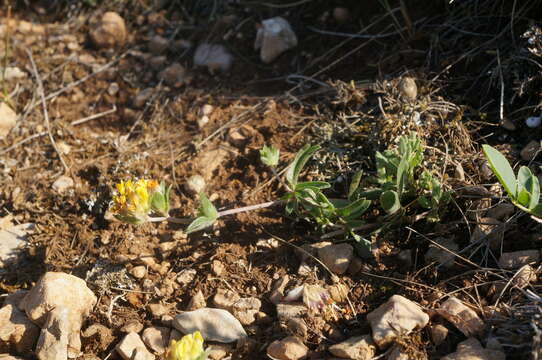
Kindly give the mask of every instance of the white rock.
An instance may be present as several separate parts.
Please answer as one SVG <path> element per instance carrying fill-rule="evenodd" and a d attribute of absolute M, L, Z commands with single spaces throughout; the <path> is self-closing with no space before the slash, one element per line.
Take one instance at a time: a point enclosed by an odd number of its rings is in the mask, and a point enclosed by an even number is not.
<path fill-rule="evenodd" d="M 69 176 L 62 175 L 56 180 L 54 182 L 52 186 L 53 190 L 58 191 L 56 192 L 62 193 L 71 188 L 74 186 L 74 182 L 72 178 L 68 177 Z"/>
<path fill-rule="evenodd" d="M 260 49 L 260 57 L 263 63 L 270 63 L 276 59 L 280 55 L 284 52 L 296 46 L 298 42 L 297 37 L 287 20 L 281 17 L 275 17 L 262 21 L 262 26 L 258 29 L 254 46 L 255 50 Z"/>
<path fill-rule="evenodd" d="M 194 62 L 195 66 L 207 67 L 209 71 L 214 72 L 219 70 L 224 71 L 228 71 L 233 63 L 233 57 L 224 46 L 217 44 L 201 43 L 197 48 L 194 55 Z"/>
<path fill-rule="evenodd" d="M 9 348 L 8 350 L 24 354 L 30 353 L 34 350 L 34 346 L 40 334 L 40 328 L 27 318 L 25 314 L 17 308 L 15 304 L 8 304 L 0 309 L 0 341 Z"/>
<path fill-rule="evenodd" d="M 17 259 L 22 249 L 27 243 L 27 234 L 31 233 L 35 228 L 35 224 L 30 223 L 16 225 L 6 224 L 6 226 L 0 228 L 0 268 L 4 267 L 15 262 Z"/>
<path fill-rule="evenodd" d="M 176 316 L 173 322 L 173 326 L 178 330 L 185 334 L 192 333 L 199 330 L 203 338 L 207 341 L 215 341 L 223 343 L 230 343 L 247 337 L 246 333 L 239 321 L 233 315 L 227 311 L 222 309 L 206 308 L 196 310 L 182 313 Z"/>
<path fill-rule="evenodd" d="M 438 346 L 443 343 L 447 336 L 448 336 L 449 330 L 445 326 L 440 324 L 437 324 L 430 327 L 430 329 L 431 339 L 436 346 Z"/>
<path fill-rule="evenodd" d="M 323 263 L 334 273 L 339 275 L 345 273 L 349 266 L 351 260 L 353 256 L 353 247 L 349 244 L 344 243 L 340 244 L 332 244 L 322 247 L 318 249 L 318 256 Z"/>
<path fill-rule="evenodd" d="M 119 92 L 120 88 L 119 84 L 115 82 L 112 82 L 108 87 L 107 91 L 109 95 L 114 96 Z"/>
<path fill-rule="evenodd" d="M 278 304 L 276 309 L 278 319 L 284 321 L 293 318 L 301 317 L 308 313 L 308 309 L 302 304 Z"/>
<path fill-rule="evenodd" d="M 331 346 L 329 347 L 329 351 L 335 356 L 342 358 L 356 360 L 368 360 L 372 359 L 376 352 L 376 347 L 370 335 L 364 335 L 360 336 L 352 337 L 345 341 Z"/>
<path fill-rule="evenodd" d="M 6 137 L 13 127 L 15 127 L 18 117 L 14 110 L 8 105 L 4 102 L 0 102 L 0 139 Z"/>
<path fill-rule="evenodd" d="M 534 128 L 539 127 L 542 121 L 542 117 L 540 116 L 536 116 L 532 117 L 528 117 L 525 121 L 525 124 L 530 128 Z"/>
<path fill-rule="evenodd" d="M 145 266 L 141 265 L 140 266 L 136 266 L 131 269 L 130 272 L 131 275 L 138 279 L 141 279 L 145 277 L 147 273 L 147 270 Z"/>
<path fill-rule="evenodd" d="M 177 282 L 182 285 L 187 285 L 191 283 L 194 279 L 197 273 L 195 269 L 185 269 L 180 272 L 179 273 L 176 279 Z"/>
<path fill-rule="evenodd" d="M 170 336 L 170 328 L 162 327 L 149 327 L 143 331 L 142 338 L 143 342 L 152 350 L 159 355 L 163 354 L 166 350 L 168 345 L 168 341 Z"/>
<path fill-rule="evenodd" d="M 95 45 L 100 48 L 110 48 L 124 45 L 127 38 L 127 33 L 124 19 L 118 14 L 114 12 L 105 12 L 102 17 L 101 20 L 90 34 L 91 37 Z"/>
<path fill-rule="evenodd" d="M 213 304 L 218 308 L 229 310 L 233 310 L 233 304 L 240 299 L 240 296 L 236 293 L 230 290 L 219 288 L 213 298 Z"/>
<path fill-rule="evenodd" d="M 206 185 L 204 178 L 200 175 L 191 175 L 186 181 L 186 189 L 189 193 L 194 195 L 198 194 L 204 190 Z"/>
<path fill-rule="evenodd" d="M 27 73 L 21 70 L 20 68 L 16 67 L 6 67 L 5 70 L 4 75 L 4 79 L 5 81 L 9 81 L 23 79 L 27 77 Z M 1 72 L 4 69 L 0 69 Z"/>
<path fill-rule="evenodd" d="M 478 340 L 474 338 L 468 338 L 468 339 L 458 344 L 456 352 L 448 355 L 441 358 L 441 360 L 505 360 L 506 358 L 505 354 L 501 351 L 495 350 L 484 349 Z"/>
<path fill-rule="evenodd" d="M 450 297 L 437 309 L 437 313 L 450 322 L 466 336 L 478 335 L 482 332 L 485 326 L 484 322 L 479 317 L 475 311 L 464 305 L 461 301 L 454 297 Z"/>
<path fill-rule="evenodd" d="M 399 295 L 393 295 L 388 301 L 367 315 L 367 319 L 370 323 L 372 330 L 372 338 L 379 348 L 384 348 L 391 344 L 395 338 L 405 335 L 415 329 L 420 329 L 426 326 L 429 320 L 429 316 L 423 312 L 418 304 Z"/>
<path fill-rule="evenodd" d="M 201 290 L 198 290 L 198 291 L 191 299 L 188 305 L 187 310 L 187 311 L 191 311 L 206 307 L 206 301 L 204 296 Z"/>
<path fill-rule="evenodd" d="M 118 343 L 115 349 L 121 356 L 125 360 L 132 360 L 136 359 L 147 360 L 154 360 L 155 356 L 148 351 L 143 342 L 137 333 L 131 332 L 126 335 L 122 341 Z"/>
<path fill-rule="evenodd" d="M 70 350 L 71 357 L 76 357 L 80 355 L 80 340 L 77 348 L 73 348 L 69 349 L 69 345 L 70 337 L 72 336 L 70 326 L 70 308 L 59 308 L 61 307 L 52 309 L 48 314 L 46 323 L 44 325 L 36 346 L 36 354 L 40 360 L 48 360 L 52 359 L 57 360 L 66 360 L 68 357 L 68 351 Z"/>
<path fill-rule="evenodd" d="M 82 322 L 90 313 L 97 300 L 96 296 L 92 292 L 86 285 L 85 281 L 75 276 L 58 272 L 47 272 L 42 277 L 23 299 L 19 305 L 21 309 L 25 311 L 29 319 L 38 325 L 42 327 L 42 331 L 46 331 L 54 335 L 51 337 L 47 336 L 46 339 L 53 341 L 56 336 L 56 328 L 66 329 L 70 332 L 66 334 L 68 341 L 68 347 L 67 352 L 70 357 L 74 357 L 78 356 L 81 348 L 80 333 Z M 44 342 L 43 347 L 48 348 L 49 344 Z M 55 329 L 47 329 L 48 324 Z M 66 296 L 67 292 L 70 296 Z M 54 308 L 55 312 L 51 312 Z"/>
<path fill-rule="evenodd" d="M 295 360 L 302 359 L 306 357 L 308 352 L 308 349 L 303 343 L 300 339 L 294 336 L 290 336 L 280 340 L 275 341 L 268 346 L 267 351 L 267 355 L 273 359 L 278 360 Z"/>

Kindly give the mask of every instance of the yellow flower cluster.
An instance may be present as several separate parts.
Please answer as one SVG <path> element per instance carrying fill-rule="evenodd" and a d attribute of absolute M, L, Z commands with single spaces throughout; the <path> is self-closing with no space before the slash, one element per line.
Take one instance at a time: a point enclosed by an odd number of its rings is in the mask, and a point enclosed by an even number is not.
<path fill-rule="evenodd" d="M 172 340 L 169 349 L 168 348 L 167 360 L 206 360 L 208 352 L 204 350 L 203 345 L 204 340 L 199 331 L 197 331 L 192 334 L 186 335 L 179 340 L 178 341 Z"/>
<path fill-rule="evenodd" d="M 116 187 L 118 194 L 113 197 L 113 205 L 111 209 L 117 216 L 119 219 L 133 223 L 139 223 L 145 221 L 151 209 L 151 204 L 150 200 L 152 195 L 159 188 L 159 184 L 154 180 L 147 180 L 141 179 L 134 182 L 132 180 L 122 181 L 116 185 Z"/>

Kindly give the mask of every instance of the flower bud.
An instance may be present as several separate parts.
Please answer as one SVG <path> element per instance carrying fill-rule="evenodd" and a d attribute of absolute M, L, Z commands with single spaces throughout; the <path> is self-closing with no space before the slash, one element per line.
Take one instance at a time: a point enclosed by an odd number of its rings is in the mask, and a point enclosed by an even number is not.
<path fill-rule="evenodd" d="M 179 340 L 178 341 L 172 340 L 167 353 L 167 360 L 207 360 L 208 351 L 204 350 L 203 345 L 204 341 L 199 331 L 194 332 L 194 333 L 186 335 Z"/>

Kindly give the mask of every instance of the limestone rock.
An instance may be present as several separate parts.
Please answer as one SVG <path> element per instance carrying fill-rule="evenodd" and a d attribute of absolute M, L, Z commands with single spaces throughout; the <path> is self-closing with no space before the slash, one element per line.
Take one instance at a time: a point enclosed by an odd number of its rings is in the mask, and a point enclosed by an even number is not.
<path fill-rule="evenodd" d="M 367 319 L 371 326 L 373 339 L 379 348 L 385 348 L 397 337 L 407 334 L 415 329 L 420 329 L 426 326 L 429 320 L 429 316 L 423 311 L 418 304 L 399 295 L 393 295 L 389 300 L 367 315 Z"/>
<path fill-rule="evenodd" d="M 223 309 L 205 308 L 182 313 L 176 316 L 173 322 L 173 326 L 178 330 L 185 334 L 193 333 L 195 331 L 200 331 L 203 338 L 207 341 L 215 341 L 223 343 L 230 343 L 247 337 L 246 333 L 239 321 L 229 312 Z"/>
<path fill-rule="evenodd" d="M 65 360 L 68 358 L 69 336 L 71 335 L 72 329 L 70 329 L 70 309 L 66 307 L 62 308 L 55 308 L 48 313 L 46 322 L 42 330 L 36 346 L 36 354 L 39 360 Z M 79 340 L 78 348 L 70 349 L 71 357 L 76 357 L 79 355 L 80 345 L 81 345 Z"/>
<path fill-rule="evenodd" d="M 127 38 L 127 32 L 125 22 L 121 16 L 115 12 L 105 12 L 100 21 L 90 35 L 95 45 L 100 48 L 111 48 L 124 45 Z"/>
<path fill-rule="evenodd" d="M 345 273 L 348 268 L 353 256 L 353 248 L 350 244 L 342 243 L 340 244 L 332 244 L 322 247 L 318 249 L 318 256 L 323 263 L 334 273 L 339 275 Z"/>
<path fill-rule="evenodd" d="M 232 308 L 234 303 L 240 299 L 240 296 L 236 293 L 230 290 L 224 289 L 218 289 L 213 299 L 213 304 L 218 308 L 229 310 L 233 309 Z"/>
<path fill-rule="evenodd" d="M 170 336 L 170 329 L 165 327 L 149 327 L 143 331 L 142 338 L 143 342 L 152 350 L 159 355 L 163 354 L 166 350 L 168 345 L 168 341 Z"/>
<path fill-rule="evenodd" d="M 81 348 L 80 333 L 82 322 L 89 314 L 98 299 L 86 285 L 85 281 L 75 276 L 59 272 L 47 272 L 27 294 L 20 303 L 20 308 L 25 311 L 29 319 L 41 327 L 43 340 L 43 348 L 50 348 L 46 340 L 53 340 L 57 337 L 56 330 L 61 329 L 69 332 L 61 335 L 67 337 L 68 341 L 67 353 L 71 357 L 78 356 Z M 48 326 L 55 327 L 49 330 Z M 66 296 L 67 292 L 71 296 Z"/>
<path fill-rule="evenodd" d="M 197 48 L 195 52 L 193 61 L 195 66 L 207 67 L 209 71 L 213 72 L 218 71 L 228 71 L 233 63 L 233 56 L 229 52 L 223 45 L 217 44 L 201 43 Z"/>
<path fill-rule="evenodd" d="M 269 19 L 263 20 L 260 28 L 258 29 L 254 46 L 255 50 L 260 49 L 260 57 L 263 62 L 269 64 L 284 52 L 296 46 L 297 46 L 298 40 L 296 35 L 287 20 L 281 17 L 275 17 Z"/>
<path fill-rule="evenodd" d="M 52 185 L 53 190 L 57 191 L 59 193 L 63 193 L 74 186 L 74 182 L 72 178 L 68 176 L 63 175 L 56 179 Z"/>
<path fill-rule="evenodd" d="M 345 341 L 331 346 L 329 348 L 329 352 L 338 357 L 347 359 L 358 360 L 369 360 L 373 358 L 376 352 L 376 347 L 370 335 L 364 335 L 360 336 L 352 337 Z"/>
<path fill-rule="evenodd" d="M 450 297 L 437 309 L 437 313 L 446 319 L 461 331 L 467 337 L 480 334 L 483 330 L 485 326 L 484 322 L 479 318 L 475 311 L 466 306 L 455 297 Z"/>
<path fill-rule="evenodd" d="M 269 345 L 267 349 L 267 353 L 272 359 L 281 360 L 295 360 L 302 359 L 306 357 L 308 352 L 308 349 L 303 343 L 300 339 L 294 336 L 290 336 L 280 340 L 275 341 Z"/>
<path fill-rule="evenodd" d="M 206 301 L 204 296 L 200 289 L 191 299 L 188 305 L 187 310 L 187 311 L 191 311 L 206 307 Z"/>
<path fill-rule="evenodd" d="M 5 226 L 0 226 L 0 269 L 15 262 L 18 258 L 22 249 L 27 243 L 27 234 L 31 233 L 34 229 L 35 225 L 31 223 L 20 224 L 13 226 L 9 220 L 7 220 Z"/>
<path fill-rule="evenodd" d="M 481 345 L 479 341 L 474 338 L 468 338 L 468 339 L 458 344 L 457 348 L 455 352 L 446 356 L 442 357 L 441 360 L 505 360 L 506 358 L 505 354 L 501 351 L 495 350 L 484 349 Z"/>
<path fill-rule="evenodd" d="M 0 351 L 13 351 L 24 354 L 31 353 L 33 350 L 40 333 L 40 328 L 27 318 L 25 314 L 17 308 L 15 304 L 7 304 L 0 309 Z"/>
<path fill-rule="evenodd" d="M 126 335 L 121 342 L 118 343 L 115 349 L 121 356 L 125 360 L 141 359 L 142 360 L 154 360 L 155 356 L 148 351 L 143 342 L 137 333 L 131 332 Z"/>

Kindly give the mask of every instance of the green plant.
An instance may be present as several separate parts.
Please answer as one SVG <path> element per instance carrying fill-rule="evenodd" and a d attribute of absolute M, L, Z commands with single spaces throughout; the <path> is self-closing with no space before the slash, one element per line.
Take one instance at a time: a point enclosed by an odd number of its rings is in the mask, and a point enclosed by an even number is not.
<path fill-rule="evenodd" d="M 510 164 L 506 158 L 496 149 L 488 145 L 482 145 L 483 152 L 492 170 L 508 195 L 511 201 L 515 206 L 537 218 L 542 219 L 542 204 L 540 204 L 540 185 L 537 177 L 533 174 L 529 168 L 525 166 L 521 166 L 516 177 Z"/>

